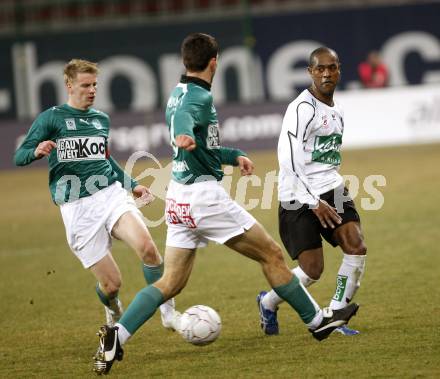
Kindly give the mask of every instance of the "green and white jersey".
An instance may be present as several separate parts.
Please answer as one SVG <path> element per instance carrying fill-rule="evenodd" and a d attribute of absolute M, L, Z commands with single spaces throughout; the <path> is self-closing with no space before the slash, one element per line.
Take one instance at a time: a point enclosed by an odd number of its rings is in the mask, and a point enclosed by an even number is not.
<path fill-rule="evenodd" d="M 308 90 L 304 90 L 288 107 L 284 118 L 278 144 L 278 157 L 280 170 L 279 174 L 278 193 L 279 201 L 288 201 L 297 200 L 301 203 L 316 205 L 320 195 L 341 185 L 343 180 L 339 172 L 341 161 L 340 151 L 344 126 L 342 108 L 336 103 L 331 107 L 315 98 Z"/>
<path fill-rule="evenodd" d="M 124 186 L 133 188 L 137 183 L 125 174 L 118 164 L 108 153 L 109 118 L 107 114 L 92 108 L 85 111 L 73 108 L 65 104 L 60 106 L 55 106 L 41 113 L 35 120 L 21 145 L 15 153 L 15 164 L 21 166 L 29 164 L 35 160 L 34 152 L 39 143 L 48 140 L 54 141 L 58 147 L 52 150 L 48 158 L 49 168 L 49 185 L 53 201 L 57 204 L 69 202 L 88 196 L 118 180 Z"/>
<path fill-rule="evenodd" d="M 166 111 L 166 121 L 170 132 L 171 144 L 173 148 L 173 155 L 172 178 L 176 181 L 183 184 L 191 184 L 198 181 L 215 180 L 220 181 L 223 176 L 222 164 L 237 165 L 237 157 L 246 154 L 237 149 L 228 148 L 220 146 L 219 125 L 216 110 L 213 104 L 213 99 L 210 90 L 210 84 L 201 79 L 183 75 L 180 82 L 172 92 L 168 101 Z M 175 139 L 177 135 L 188 135 L 195 140 L 197 147 L 192 151 L 187 151 L 176 146 Z"/>

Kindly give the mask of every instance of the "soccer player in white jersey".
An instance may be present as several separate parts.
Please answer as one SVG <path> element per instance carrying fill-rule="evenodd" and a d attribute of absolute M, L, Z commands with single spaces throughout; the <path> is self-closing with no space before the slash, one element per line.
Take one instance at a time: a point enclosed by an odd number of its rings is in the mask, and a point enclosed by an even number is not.
<path fill-rule="evenodd" d="M 277 294 L 285 300 L 297 313 L 316 339 L 321 340 L 328 337 L 332 330 L 349 320 L 357 311 L 359 305 L 353 304 L 336 311 L 320 308 L 294 274 L 290 272 L 283 258 L 281 248 L 252 216 L 231 199 L 220 184 L 223 175 L 222 164 L 231 164 L 240 168 L 242 175 L 250 175 L 253 170 L 253 164 L 243 151 L 222 146 L 217 115 L 211 92 L 211 85 L 218 63 L 218 45 L 214 37 L 201 33 L 192 33 L 182 43 L 182 57 L 186 73 L 172 92 L 167 105 L 166 118 L 170 133 L 171 144 L 174 149 L 172 179 L 168 187 L 166 206 L 167 234 L 164 276 L 156 282 L 140 291 L 114 327 L 103 326 L 99 331 L 100 339 L 98 351 L 95 356 L 94 369 L 97 374 L 108 374 L 115 360 L 123 360 L 123 346 L 136 331 L 149 319 L 163 302 L 179 293 L 185 287 L 190 275 L 198 248 L 206 246 L 209 241 L 220 243 L 259 263 L 267 280 Z"/>
<path fill-rule="evenodd" d="M 36 118 L 23 142 L 14 154 L 15 163 L 20 166 L 27 165 L 38 159 L 48 157 L 49 173 L 49 186 L 54 203 L 59 205 L 65 226 L 68 243 L 72 251 L 86 269 L 90 271 L 97 279 L 96 292 L 105 308 L 107 323 L 112 326 L 122 315 L 122 307 L 117 294 L 121 285 L 121 274 L 111 252 L 111 242 L 113 237 L 124 241 L 136 252 L 142 262 L 143 275 L 147 283 L 153 283 L 161 277 L 163 268 L 162 259 L 144 223 L 132 197 L 128 195 L 126 189 L 146 202 L 152 198 L 149 189 L 127 175 L 109 153 L 108 144 L 110 120 L 108 115 L 92 107 L 97 93 L 98 67 L 96 63 L 74 58 L 64 67 L 64 77 L 68 98 L 67 103 L 49 108 Z M 173 299 L 161 307 L 164 327 L 173 328 L 172 322 L 175 313 Z"/>
<path fill-rule="evenodd" d="M 342 108 L 333 100 L 333 95 L 340 78 L 340 62 L 336 52 L 326 47 L 321 47 L 311 52 L 308 70 L 312 80 L 311 86 L 305 90 L 289 105 L 284 118 L 278 146 L 279 174 L 278 196 L 280 201 L 279 212 L 279 230 L 282 241 L 292 259 L 298 261 L 298 266 L 291 270 L 306 288 L 319 280 L 324 268 L 324 260 L 321 236 L 333 246 L 340 246 L 343 252 L 342 262 L 337 275 L 336 291 L 329 305 L 332 310 L 342 309 L 351 301 L 360 285 L 360 280 L 365 270 L 366 250 L 360 224 L 360 219 L 353 202 L 344 186 L 342 177 L 338 172 L 341 160 L 340 153 L 344 124 Z M 271 335 L 280 333 L 277 318 L 278 305 L 283 301 L 273 290 L 267 293 L 263 290 L 257 297 L 261 327 L 266 334 Z M 345 335 L 352 335 L 360 333 L 345 326 L 335 329 Z"/>

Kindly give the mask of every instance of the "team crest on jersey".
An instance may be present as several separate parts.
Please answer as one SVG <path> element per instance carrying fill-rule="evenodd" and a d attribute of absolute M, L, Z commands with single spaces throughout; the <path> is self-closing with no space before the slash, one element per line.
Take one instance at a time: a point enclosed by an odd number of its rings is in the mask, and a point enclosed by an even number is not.
<path fill-rule="evenodd" d="M 102 129 L 102 125 L 100 121 L 97 119 L 93 119 L 92 121 L 92 125 L 97 129 L 99 130 Z"/>
<path fill-rule="evenodd" d="M 322 127 L 328 127 L 328 124 L 327 115 L 323 115 L 322 118 Z"/>
<path fill-rule="evenodd" d="M 207 137 L 206 144 L 208 149 L 219 149 L 220 147 L 219 133 L 218 124 L 212 124 L 208 125 L 207 133 Z"/>
<path fill-rule="evenodd" d="M 57 157 L 59 162 L 64 162 L 88 160 L 102 160 L 106 159 L 105 152 L 105 137 L 79 137 L 61 138 L 57 140 Z"/>
<path fill-rule="evenodd" d="M 76 130 L 76 128 L 75 119 L 71 118 L 67 118 L 69 119 L 65 119 L 66 126 L 67 130 Z"/>

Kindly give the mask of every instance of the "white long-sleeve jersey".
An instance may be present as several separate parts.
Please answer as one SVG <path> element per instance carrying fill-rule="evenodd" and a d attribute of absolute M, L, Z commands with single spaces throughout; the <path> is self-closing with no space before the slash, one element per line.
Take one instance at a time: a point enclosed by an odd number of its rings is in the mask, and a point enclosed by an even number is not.
<path fill-rule="evenodd" d="M 338 172 L 341 160 L 340 151 L 344 126 L 342 108 L 335 102 L 333 108 L 315 98 L 308 90 L 304 90 L 288 107 L 284 118 L 278 144 L 278 157 L 280 169 L 278 187 L 278 197 L 281 202 L 296 200 L 304 204 L 317 205 L 320 195 L 341 185 L 344 181 Z"/>

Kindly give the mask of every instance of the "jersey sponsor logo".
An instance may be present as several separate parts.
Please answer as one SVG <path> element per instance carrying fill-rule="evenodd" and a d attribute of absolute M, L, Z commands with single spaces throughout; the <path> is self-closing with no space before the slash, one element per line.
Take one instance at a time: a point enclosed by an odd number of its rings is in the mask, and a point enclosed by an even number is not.
<path fill-rule="evenodd" d="M 190 213 L 190 203 L 176 203 L 175 199 L 167 198 L 166 201 L 166 209 L 165 214 L 167 223 L 175 225 L 181 224 L 186 226 L 189 228 L 197 228 L 195 221 L 192 217 Z"/>
<path fill-rule="evenodd" d="M 64 162 L 88 160 L 102 160 L 106 159 L 105 148 L 105 137 L 78 137 L 62 138 L 57 140 L 57 156 L 59 162 Z"/>
<path fill-rule="evenodd" d="M 220 147 L 220 141 L 218 123 L 216 124 L 212 124 L 208 125 L 207 134 L 206 144 L 208 149 L 219 149 Z"/>
<path fill-rule="evenodd" d="M 189 169 L 189 167 L 186 161 L 173 161 L 172 164 L 172 171 L 175 172 L 181 172 L 188 171 Z"/>
<path fill-rule="evenodd" d="M 69 119 L 65 119 L 65 122 L 67 130 L 76 130 L 76 126 L 75 119 L 71 118 L 67 118 Z"/>
<path fill-rule="evenodd" d="M 339 301 L 343 301 L 342 300 L 344 296 L 345 290 L 347 283 L 348 277 L 343 275 L 338 275 L 337 278 L 337 285 L 334 297 L 333 296 L 333 300 Z"/>
<path fill-rule="evenodd" d="M 326 164 L 335 165 L 340 165 L 341 161 L 340 150 L 342 142 L 342 134 L 332 134 L 328 136 L 316 136 L 315 139 L 314 150 L 312 153 L 312 161 Z"/>

